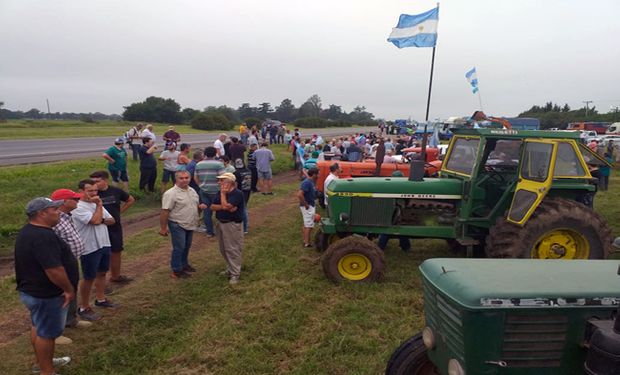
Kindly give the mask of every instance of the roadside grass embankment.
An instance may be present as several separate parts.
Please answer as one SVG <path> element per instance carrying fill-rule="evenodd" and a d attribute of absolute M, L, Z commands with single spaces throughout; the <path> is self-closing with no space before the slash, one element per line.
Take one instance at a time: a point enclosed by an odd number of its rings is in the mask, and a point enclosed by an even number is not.
<path fill-rule="evenodd" d="M 26 222 L 24 208 L 28 201 L 39 196 L 48 196 L 55 190 L 61 188 L 67 188 L 77 191 L 77 185 L 80 180 L 88 178 L 89 174 L 96 170 L 107 169 L 107 162 L 102 158 L 90 158 L 71 161 L 0 167 L 0 231 L 0 257 L 12 255 L 15 235 Z M 160 193 L 148 194 L 138 190 L 139 174 L 139 162 L 128 159 L 128 172 L 130 179 L 130 193 L 137 199 L 137 203 L 128 211 L 124 218 L 128 218 L 160 207 Z M 273 150 L 276 159 L 272 165 L 273 173 L 277 174 L 290 170 L 292 163 L 290 154 L 286 149 L 286 145 L 273 145 L 269 147 Z M 160 162 L 155 190 L 159 191 L 159 186 L 162 173 L 162 167 Z M 172 186 L 169 182 L 168 187 Z"/>

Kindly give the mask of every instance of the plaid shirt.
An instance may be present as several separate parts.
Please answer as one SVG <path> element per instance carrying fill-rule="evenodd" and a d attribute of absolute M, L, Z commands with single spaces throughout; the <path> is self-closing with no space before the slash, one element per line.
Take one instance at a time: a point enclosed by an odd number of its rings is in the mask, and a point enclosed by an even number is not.
<path fill-rule="evenodd" d="M 85 250 L 85 246 L 74 225 L 71 215 L 60 211 L 60 221 L 53 229 L 57 236 L 67 243 L 75 257 L 76 257 L 78 260 Z"/>

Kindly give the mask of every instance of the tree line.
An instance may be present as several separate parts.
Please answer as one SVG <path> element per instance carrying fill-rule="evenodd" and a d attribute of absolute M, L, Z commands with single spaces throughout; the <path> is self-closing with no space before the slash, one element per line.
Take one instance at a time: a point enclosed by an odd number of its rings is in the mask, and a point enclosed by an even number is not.
<path fill-rule="evenodd" d="M 566 129 L 568 123 L 589 121 L 596 122 L 615 122 L 620 121 L 620 114 L 617 110 L 613 112 L 605 113 L 599 113 L 595 106 L 590 108 L 582 107 L 573 111 L 567 103 L 561 106 L 552 102 L 548 102 L 542 106 L 534 105 L 529 109 L 519 114 L 518 117 L 526 117 L 539 119 L 541 124 L 541 129 L 557 128 L 562 129 Z"/>
<path fill-rule="evenodd" d="M 289 97 L 282 100 L 280 104 L 274 107 L 268 102 L 259 103 L 256 107 L 248 103 L 243 103 L 237 108 L 225 106 L 208 106 L 202 110 L 183 108 L 174 100 L 151 96 L 142 102 L 133 103 L 126 107 L 122 115 L 126 121 L 136 121 L 172 123 L 185 123 L 201 129 L 228 129 L 242 121 L 250 125 L 259 124 L 268 119 L 280 121 L 286 123 L 294 123 L 300 126 L 313 127 L 360 125 L 375 125 L 374 115 L 363 106 L 357 106 L 350 112 L 343 111 L 342 106 L 333 104 L 323 107 L 322 100 L 318 95 L 314 94 L 297 108 Z"/>
<path fill-rule="evenodd" d="M 62 112 L 46 113 L 34 108 L 27 111 L 14 111 L 3 108 L 5 102 L 0 102 L 0 120 L 40 119 L 63 120 L 73 120 L 87 122 L 93 122 L 107 120 L 119 121 L 123 118 L 120 115 L 116 114 L 109 115 L 98 112 L 92 113 L 84 113 Z"/>

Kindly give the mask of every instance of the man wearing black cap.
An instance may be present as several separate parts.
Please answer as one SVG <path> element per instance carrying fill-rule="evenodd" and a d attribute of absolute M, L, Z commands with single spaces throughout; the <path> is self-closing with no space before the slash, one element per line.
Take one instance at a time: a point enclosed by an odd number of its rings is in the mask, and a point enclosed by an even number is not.
<path fill-rule="evenodd" d="M 68 304 L 75 298 L 74 286 L 77 282 L 79 272 L 77 262 L 68 245 L 57 236 L 52 229 L 59 221 L 59 207 L 63 202 L 40 197 L 34 199 L 27 204 L 26 211 L 28 222 L 19 232 L 15 245 L 15 269 L 17 288 L 22 302 L 29 309 L 32 323 L 31 332 L 31 340 L 35 354 L 35 363 L 32 369 L 45 375 L 54 374 L 54 366 L 64 365 L 70 361 L 69 357 L 53 358 L 56 338 L 62 335 L 65 325 Z"/>

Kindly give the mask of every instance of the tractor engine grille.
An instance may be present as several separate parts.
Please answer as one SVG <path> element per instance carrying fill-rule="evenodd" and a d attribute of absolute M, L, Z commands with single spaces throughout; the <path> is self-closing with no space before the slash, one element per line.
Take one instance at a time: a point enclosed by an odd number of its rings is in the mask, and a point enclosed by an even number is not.
<path fill-rule="evenodd" d="M 502 359 L 507 363 L 508 367 L 517 368 L 539 368 L 560 367 L 562 355 L 565 344 L 568 318 L 565 316 L 507 315 L 505 323 L 502 350 Z"/>
<path fill-rule="evenodd" d="M 375 198 L 353 197 L 351 200 L 351 210 L 350 221 L 351 225 L 378 226 L 391 226 L 394 212 L 395 204 L 394 199 L 390 198 Z"/>
<path fill-rule="evenodd" d="M 464 346 L 462 321 L 461 312 L 451 305 L 449 301 L 440 295 L 430 286 L 425 282 L 423 283 L 424 295 L 424 302 L 426 325 L 432 328 L 435 333 L 437 338 L 443 342 L 464 367 L 465 364 L 464 355 Z"/>

